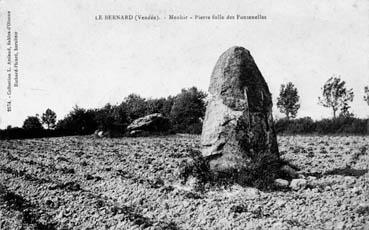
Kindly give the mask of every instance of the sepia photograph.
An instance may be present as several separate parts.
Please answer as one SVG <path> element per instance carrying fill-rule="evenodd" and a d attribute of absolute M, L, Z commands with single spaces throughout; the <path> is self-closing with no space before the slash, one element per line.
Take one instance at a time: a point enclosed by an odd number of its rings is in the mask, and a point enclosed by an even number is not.
<path fill-rule="evenodd" d="M 369 230 L 369 0 L 336 1 L 332 0 L 187 0 L 136 0 L 0 0 L 0 230 L 92 230 L 96 229 L 203 230 L 298 230 L 303 229 L 352 230 Z"/>

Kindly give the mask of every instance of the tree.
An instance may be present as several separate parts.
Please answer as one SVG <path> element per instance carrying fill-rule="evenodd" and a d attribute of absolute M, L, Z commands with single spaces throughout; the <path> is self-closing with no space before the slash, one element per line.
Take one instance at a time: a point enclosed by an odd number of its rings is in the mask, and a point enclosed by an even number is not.
<path fill-rule="evenodd" d="M 113 108 L 108 102 L 103 108 L 97 109 L 94 110 L 94 120 L 96 121 L 98 128 L 98 129 L 105 130 L 105 131 L 108 130 L 112 129 L 114 121 L 113 112 Z"/>
<path fill-rule="evenodd" d="M 365 86 L 364 91 L 364 101 L 366 101 L 369 106 L 369 87 L 367 86 Z"/>
<path fill-rule="evenodd" d="M 125 98 L 125 102 L 127 106 L 128 110 L 128 116 L 130 120 L 131 121 L 132 121 L 138 118 L 142 117 L 146 115 L 146 100 L 140 96 L 136 94 L 130 94 Z"/>
<path fill-rule="evenodd" d="M 170 116 L 170 112 L 174 101 L 174 98 L 170 96 L 166 98 L 152 99 L 150 99 L 146 100 L 146 105 L 147 109 L 146 114 L 159 113 L 160 113 L 166 117 L 168 117 Z"/>
<path fill-rule="evenodd" d="M 23 125 L 23 129 L 28 130 L 39 130 L 43 129 L 42 125 L 38 117 L 36 116 L 28 116 L 26 120 L 24 121 Z"/>
<path fill-rule="evenodd" d="M 200 91 L 195 87 L 187 89 L 182 89 L 181 93 L 176 96 L 171 110 L 170 117 L 174 130 L 178 132 L 197 133 L 201 133 L 202 123 L 201 119 L 205 116 L 205 102 L 204 100 L 206 96 L 205 92 Z"/>
<path fill-rule="evenodd" d="M 114 118 L 120 125 L 124 126 L 124 127 L 129 125 L 128 108 L 127 104 L 124 102 L 122 102 L 122 103 L 114 108 L 113 113 Z"/>
<path fill-rule="evenodd" d="M 93 115 L 95 115 L 94 111 L 90 109 L 86 110 L 77 106 L 75 106 L 71 112 L 63 119 L 58 121 L 56 129 L 62 130 L 66 134 L 84 135 L 93 133 L 97 128 L 97 125 Z"/>
<path fill-rule="evenodd" d="M 127 106 L 124 102 L 117 106 L 113 106 L 109 104 L 106 104 L 103 108 L 97 109 L 94 111 L 95 115 L 95 120 L 97 124 L 99 129 L 119 134 L 122 134 L 125 130 L 128 124 Z"/>
<path fill-rule="evenodd" d="M 165 101 L 162 108 L 162 114 L 167 117 L 170 117 L 170 115 L 174 102 L 175 97 L 171 96 L 168 96 Z"/>
<path fill-rule="evenodd" d="M 47 125 L 47 129 L 53 128 L 55 127 L 56 119 L 56 113 L 50 109 L 49 108 L 45 111 L 46 112 L 42 114 L 42 124 L 46 124 Z"/>
<path fill-rule="evenodd" d="M 297 89 L 293 84 L 292 82 L 288 82 L 286 85 L 282 84 L 281 87 L 279 96 L 277 99 L 277 107 L 279 108 L 280 112 L 286 114 L 287 119 L 294 118 L 295 118 L 300 107 L 299 101 L 299 97 Z"/>
<path fill-rule="evenodd" d="M 336 118 L 336 111 L 341 110 L 341 115 L 349 114 L 349 102 L 352 102 L 354 96 L 353 89 L 347 89 L 345 85 L 346 83 L 347 82 L 341 80 L 339 76 L 337 77 L 333 76 L 326 81 L 322 89 L 323 90 L 322 95 L 322 97 L 319 97 L 319 104 L 320 104 L 325 107 L 332 108 L 333 113 L 333 117 Z"/>
<path fill-rule="evenodd" d="M 146 114 L 158 113 L 162 113 L 163 107 L 166 99 L 164 98 L 160 98 L 158 99 L 150 99 L 146 100 Z"/>

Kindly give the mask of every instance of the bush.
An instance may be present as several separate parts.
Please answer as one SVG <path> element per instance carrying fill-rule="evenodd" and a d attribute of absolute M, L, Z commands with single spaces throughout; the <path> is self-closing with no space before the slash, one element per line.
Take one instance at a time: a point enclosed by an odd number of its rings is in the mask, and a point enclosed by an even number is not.
<path fill-rule="evenodd" d="M 38 130 L 42 130 L 43 128 L 41 123 L 38 117 L 36 116 L 30 116 L 24 121 L 23 125 L 23 129 L 28 130 L 34 131 Z"/>
<path fill-rule="evenodd" d="M 367 134 L 369 130 L 368 129 L 367 125 L 368 123 L 368 119 L 362 119 L 351 117 L 339 117 L 335 119 L 325 119 L 316 122 L 316 132 L 320 134 L 358 134 L 362 135 Z"/>
<path fill-rule="evenodd" d="M 285 173 L 280 169 L 285 165 L 289 165 L 287 161 L 280 160 L 267 154 L 259 154 L 250 161 L 247 166 L 237 169 L 231 169 L 220 172 L 211 171 L 208 159 L 201 156 L 201 152 L 197 150 L 189 149 L 188 148 L 190 160 L 182 162 L 179 168 L 179 177 L 183 183 L 186 183 L 191 176 L 198 180 L 197 189 L 201 190 L 206 184 L 227 186 L 236 183 L 243 186 L 252 186 L 262 190 L 267 190 L 274 189 L 273 181 L 277 178 L 286 178 Z"/>
<path fill-rule="evenodd" d="M 363 119 L 347 116 L 341 116 L 334 119 L 323 119 L 318 121 L 314 121 L 309 117 L 301 118 L 292 120 L 282 119 L 276 121 L 275 126 L 276 132 L 280 134 L 312 134 L 316 133 L 325 135 L 328 134 L 349 134 L 362 135 L 369 134 L 369 123 L 368 119 Z"/>
<path fill-rule="evenodd" d="M 14 128 L 10 128 L 5 130 L 0 130 L 0 139 L 19 139 L 32 138 L 51 137 L 63 136 L 67 135 L 66 133 L 62 132 L 59 130 L 49 130 L 43 129 L 29 130 L 21 128 L 15 127 Z"/>
<path fill-rule="evenodd" d="M 313 120 L 309 117 L 306 117 L 297 119 L 290 120 L 286 119 L 286 118 L 278 120 L 275 124 L 275 128 L 277 133 L 290 134 L 297 134 L 314 133 L 315 131 L 315 124 Z"/>

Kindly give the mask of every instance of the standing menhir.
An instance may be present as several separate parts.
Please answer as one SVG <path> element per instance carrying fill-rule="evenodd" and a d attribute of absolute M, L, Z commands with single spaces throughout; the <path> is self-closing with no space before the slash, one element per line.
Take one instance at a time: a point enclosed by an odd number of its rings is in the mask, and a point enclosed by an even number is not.
<path fill-rule="evenodd" d="M 279 159 L 279 155 L 276 137 L 272 115 L 272 101 L 271 94 L 265 81 L 248 50 L 242 47 L 232 47 L 221 55 L 214 68 L 211 78 L 209 89 L 210 98 L 207 106 L 201 139 L 202 149 L 202 156 L 208 160 L 211 170 L 218 172 L 241 169 L 248 166 L 253 160 L 258 159 L 262 156 L 277 160 Z"/>

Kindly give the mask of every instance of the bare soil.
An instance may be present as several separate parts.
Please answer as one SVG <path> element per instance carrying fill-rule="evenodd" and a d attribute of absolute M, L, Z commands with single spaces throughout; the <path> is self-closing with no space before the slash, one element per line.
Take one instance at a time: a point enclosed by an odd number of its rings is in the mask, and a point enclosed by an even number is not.
<path fill-rule="evenodd" d="M 87 136 L 0 141 L 0 229 L 369 229 L 369 137 L 351 136 L 278 136 L 279 147 L 282 157 L 300 169 L 300 177 L 307 181 L 307 185 L 300 190 L 282 189 L 267 191 L 236 185 L 224 187 L 220 186 L 207 186 L 203 192 L 194 191 L 191 187 L 180 183 L 178 171 L 179 165 L 189 157 L 190 150 L 199 148 L 199 136 L 178 136 L 137 138 L 97 139 Z"/>

